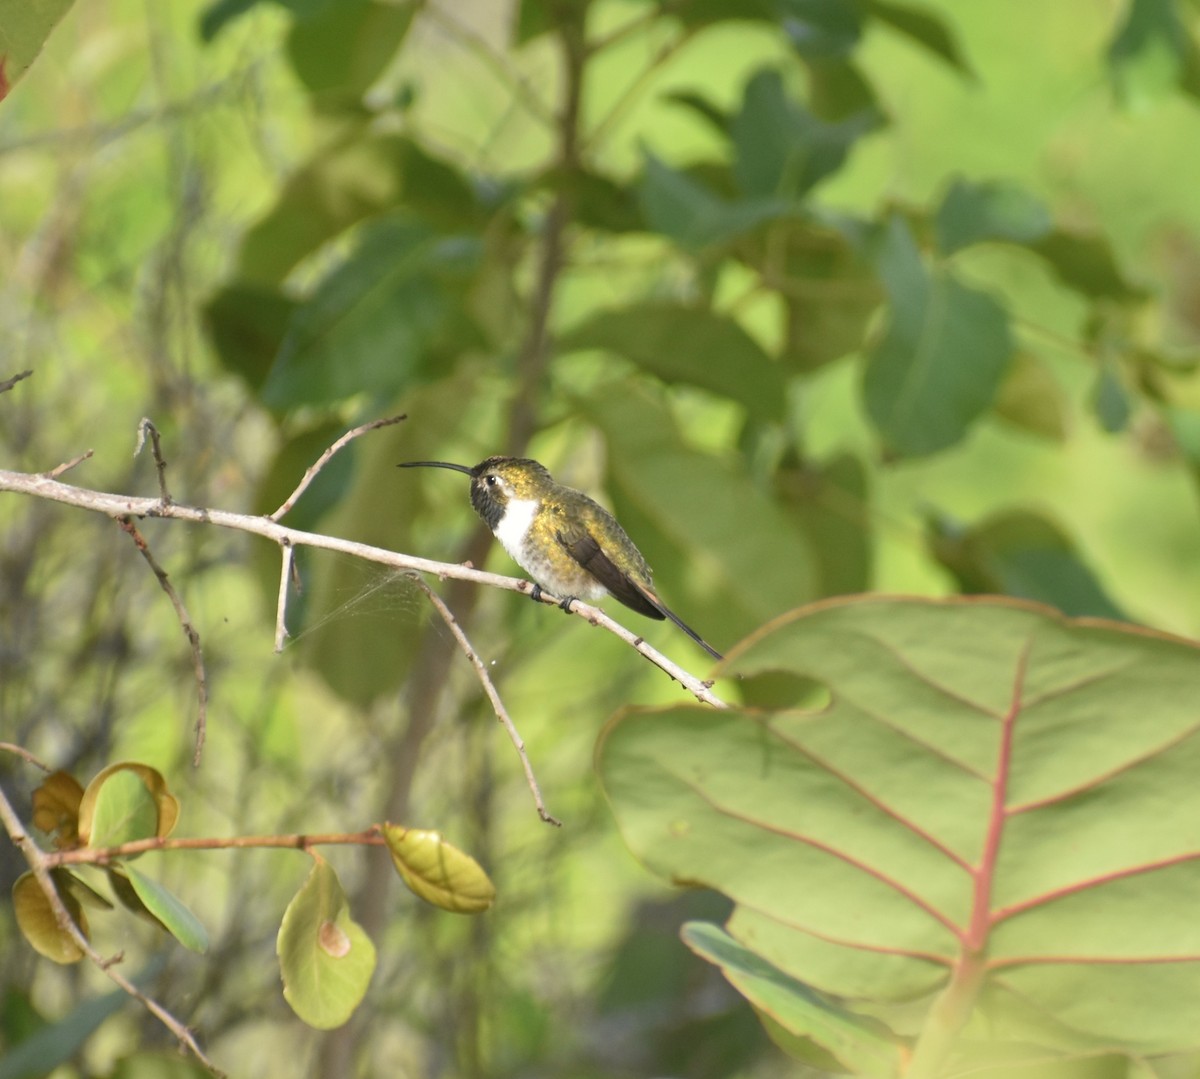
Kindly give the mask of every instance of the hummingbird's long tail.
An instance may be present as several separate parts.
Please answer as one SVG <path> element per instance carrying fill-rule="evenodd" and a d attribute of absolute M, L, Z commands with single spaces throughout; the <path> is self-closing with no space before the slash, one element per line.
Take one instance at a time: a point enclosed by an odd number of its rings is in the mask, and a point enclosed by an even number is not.
<path fill-rule="evenodd" d="M 724 657 L 662 602 L 654 593 L 644 587 L 637 588 L 652 605 L 658 611 L 692 639 L 715 659 L 722 662 Z"/>

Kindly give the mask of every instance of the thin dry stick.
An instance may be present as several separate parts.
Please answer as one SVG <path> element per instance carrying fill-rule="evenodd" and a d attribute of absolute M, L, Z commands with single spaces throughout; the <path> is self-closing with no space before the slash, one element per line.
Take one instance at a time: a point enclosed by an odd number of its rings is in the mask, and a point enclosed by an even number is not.
<path fill-rule="evenodd" d="M 160 434 L 152 422 L 144 416 L 138 425 L 138 437 L 134 453 L 135 457 L 139 455 L 144 446 L 147 434 L 149 434 L 153 456 L 155 461 L 160 492 L 163 502 L 167 504 L 173 503 L 173 499 L 168 489 L 165 476 L 167 465 L 162 453 Z"/>
<path fill-rule="evenodd" d="M 525 748 L 525 744 L 515 727 L 483 663 L 453 614 L 441 598 L 422 579 L 413 573 L 412 577 L 430 600 L 472 664 L 500 722 L 505 728 L 520 758 L 539 816 L 545 822 L 561 828 L 561 822 L 548 813 Z"/>
<path fill-rule="evenodd" d="M 145 517 L 172 519 L 241 531 L 265 537 L 278 545 L 307 546 L 343 553 L 402 571 L 413 570 L 443 578 L 454 578 L 526 594 L 532 591 L 532 582 L 474 569 L 470 566 L 425 559 L 335 537 L 289 528 L 267 517 L 239 514 L 223 510 L 162 503 L 161 499 L 121 495 L 72 486 L 39 474 L 21 473 L 0 469 L 0 491 L 11 491 L 104 514 L 115 519 Z M 717 707 L 727 707 L 711 690 L 711 682 L 702 681 L 681 668 L 597 608 L 575 600 L 568 612 L 619 636 L 686 689 L 701 702 Z M 553 605 L 561 601 L 543 591 L 540 602 Z"/>
<path fill-rule="evenodd" d="M 44 474 L 49 478 L 54 479 L 77 466 L 79 464 L 93 456 L 95 450 L 89 449 L 69 460 L 58 465 Z"/>
<path fill-rule="evenodd" d="M 198 837 L 184 838 L 152 837 L 103 848 L 81 848 L 42 854 L 47 869 L 67 865 L 107 865 L 113 861 L 152 851 L 251 849 L 291 849 L 307 851 L 314 847 L 332 845 L 383 846 L 387 842 L 376 826 L 363 831 L 351 833 L 301 834 L 224 837 Z"/>
<path fill-rule="evenodd" d="M 204 1053 L 187 1027 L 156 1001 L 145 994 L 115 969 L 116 958 L 106 960 L 95 950 L 71 917 L 59 895 L 51 874 L 46 855 L 30 837 L 1 787 L 0 789 L 0 816 L 12 841 L 22 852 L 46 898 L 60 928 L 70 936 L 82 953 L 122 990 L 139 1001 L 206 1067 L 216 1075 L 224 1079 L 224 1075 Z"/>
<path fill-rule="evenodd" d="M 6 751 L 19 756 L 27 762 L 47 773 L 54 771 L 51 767 L 43 762 L 28 750 L 15 744 L 7 742 L 0 742 L 0 750 Z"/>
<path fill-rule="evenodd" d="M 294 549 L 289 542 L 281 542 L 282 556 L 280 583 L 278 593 L 274 650 L 277 654 L 282 652 L 285 638 L 289 636 L 286 626 L 286 607 L 289 590 L 289 585 L 295 572 Z"/>
<path fill-rule="evenodd" d="M 345 433 L 329 447 L 324 452 L 312 466 L 308 469 L 295 489 L 281 505 L 268 518 L 273 521 L 277 521 L 291 509 L 327 462 L 331 458 L 347 444 L 360 436 L 373 430 L 400 422 L 406 419 L 406 415 L 399 415 L 388 418 L 378 419 L 361 425 Z"/>
<path fill-rule="evenodd" d="M 6 392 L 11 389 L 19 382 L 31 376 L 33 372 L 32 370 L 26 370 L 8 378 L 0 382 L 0 393 Z"/>
<path fill-rule="evenodd" d="M 206 733 L 206 720 L 208 697 L 207 680 L 202 651 L 200 637 L 181 598 L 171 583 L 167 574 L 154 557 L 145 539 L 129 517 L 125 516 L 117 519 L 119 526 L 131 537 L 139 551 L 151 568 L 174 608 L 190 648 L 197 687 L 198 710 L 195 728 L 196 740 L 193 761 L 194 766 L 199 766 Z M 168 496 L 164 496 L 164 504 L 171 504 Z"/>

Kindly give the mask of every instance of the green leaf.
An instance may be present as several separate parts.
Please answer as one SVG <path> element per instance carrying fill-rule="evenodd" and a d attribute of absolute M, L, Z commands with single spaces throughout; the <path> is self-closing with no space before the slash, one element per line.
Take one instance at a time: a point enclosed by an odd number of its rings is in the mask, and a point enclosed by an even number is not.
<path fill-rule="evenodd" d="M 1110 43 L 1107 56 L 1110 76 L 1116 97 L 1124 107 L 1132 109 L 1145 108 L 1181 88 L 1193 96 L 1200 96 L 1200 52 L 1183 19 L 1174 0 L 1130 0 L 1125 20 Z"/>
<path fill-rule="evenodd" d="M 847 1070 L 859 1075 L 880 1076 L 899 1075 L 903 1069 L 899 1041 L 880 1024 L 858 1015 L 779 969 L 755 952 L 745 947 L 718 927 L 704 922 L 690 922 L 684 926 L 681 933 L 684 943 L 698 955 L 721 968 L 727 979 L 755 1008 L 769 1016 L 787 1031 L 823 1048 L 835 1058 L 832 1063 L 817 1058 L 813 1064 L 825 1064 L 825 1070 Z"/>
<path fill-rule="evenodd" d="M 1009 370 L 1000 387 L 994 405 L 997 416 L 1014 426 L 1055 442 L 1062 442 L 1066 437 L 1070 404 L 1062 387 L 1046 366 L 1029 352 L 1019 349 L 1014 355 Z"/>
<path fill-rule="evenodd" d="M 108 847 L 155 836 L 165 837 L 173 830 L 179 816 L 179 802 L 171 793 L 163 776 L 155 769 L 138 762 L 119 762 L 105 768 L 89 783 L 82 796 L 79 809 L 79 836 L 84 845 L 95 848 Z"/>
<path fill-rule="evenodd" d="M 1034 1038 L 1048 1054 L 1084 1046 L 1149 1054 L 1195 1050 L 1200 1009 L 1200 924 L 1193 915 L 1200 882 L 1200 724 L 1195 687 L 1200 681 L 1200 646 L 1119 623 L 1069 619 L 1033 603 L 972 599 L 942 601 L 862 597 L 792 611 L 743 643 L 726 660 L 729 674 L 749 681 L 779 671 L 824 686 L 827 699 L 814 709 L 720 711 L 687 705 L 619 713 L 606 727 L 597 750 L 599 774 L 627 844 L 652 870 L 670 881 L 715 888 L 736 901 L 729 934 L 772 965 L 826 994 L 859 999 L 878 1017 L 917 1030 L 961 963 L 979 963 L 980 995 L 956 987 L 956 999 L 973 1041 L 1014 1046 Z"/>
<path fill-rule="evenodd" d="M 1114 365 L 1110 363 L 1104 363 L 1100 367 L 1092 393 L 1092 405 L 1097 418 L 1104 430 L 1111 434 L 1117 434 L 1126 429 L 1132 416 L 1133 408 L 1130 398 Z"/>
<path fill-rule="evenodd" d="M 0 0 L 0 102 L 4 99 L 36 58 L 54 28 L 72 5 L 73 0 Z"/>
<path fill-rule="evenodd" d="M 875 110 L 864 110 L 836 123 L 820 120 L 786 95 L 781 75 L 774 71 L 760 71 L 754 75 L 746 86 L 741 110 L 732 120 L 731 131 L 736 153 L 734 171 L 741 193 L 753 199 L 781 199 L 789 203 L 801 198 L 820 182 L 840 169 L 854 143 L 861 137 L 880 125 L 882 118 Z"/>
<path fill-rule="evenodd" d="M 923 265 L 909 229 L 899 216 L 891 219 L 879 255 L 879 271 L 891 303 L 886 331 L 869 353 L 864 383 L 866 409 L 885 442 L 893 451 L 906 456 L 926 455 L 949 447 L 964 438 L 971 424 L 993 403 L 1013 351 L 1007 311 L 991 296 L 963 285 L 943 269 L 931 272 Z"/>
<path fill-rule="evenodd" d="M 130 864 L 123 863 L 113 871 L 125 877 L 148 914 L 190 951 L 205 953 L 209 945 L 208 935 L 203 925 L 183 903 L 163 886 Z"/>
<path fill-rule="evenodd" d="M 204 307 L 203 314 L 206 327 L 218 359 L 226 370 L 240 375 L 251 389 L 260 390 L 280 347 L 297 304 L 275 288 L 235 281 L 221 289 Z"/>
<path fill-rule="evenodd" d="M 362 928 L 351 919 L 342 887 L 330 865 L 315 854 L 311 874 L 289 904 L 283 918 L 276 944 L 284 987 L 284 997 L 302 1021 L 317 1029 L 331 1029 L 345 1024 L 364 997 L 376 964 L 376 949 Z"/>
<path fill-rule="evenodd" d="M 18 929 L 28 942 L 39 954 L 59 964 L 69 964 L 79 961 L 84 954 L 72 935 L 59 926 L 53 910 L 40 884 L 32 872 L 24 872 L 14 883 L 12 891 L 14 913 Z M 90 939 L 88 922 L 79 902 L 65 886 L 65 877 L 69 875 L 63 870 L 52 871 L 59 896 L 70 917 L 86 938 Z"/>
<path fill-rule="evenodd" d="M 862 24 L 857 4 L 839 0 L 777 0 L 780 25 L 797 54 L 805 58 L 842 58 L 850 54 L 858 45 L 862 34 Z"/>
<path fill-rule="evenodd" d="M 647 151 L 644 169 L 638 192 L 641 211 L 649 227 L 671 238 L 685 248 L 696 250 L 731 240 L 763 223 L 790 212 L 788 203 L 778 198 L 727 200 L 716 193 L 697 177 L 668 166 Z"/>
<path fill-rule="evenodd" d="M 301 82 L 320 104 L 358 101 L 369 87 L 379 78 L 406 37 L 418 6 L 415 1 L 382 3 L 375 0 L 340 0 L 335 4 L 328 4 L 309 17 L 296 20 L 287 38 L 286 49 L 290 62 Z"/>
<path fill-rule="evenodd" d="M 943 518 L 933 518 L 927 524 L 927 541 L 934 557 L 954 574 L 963 592 L 1002 594 L 1047 603 L 1072 616 L 1091 616 L 1119 619 L 1126 617 L 1109 596 L 1065 533 L 1048 517 L 1026 510 L 1011 510 L 992 516 L 966 530 Z"/>
<path fill-rule="evenodd" d="M 122 989 L 85 999 L 59 1020 L 45 1025 L 23 1040 L 7 1043 L 0 1061 L 0 1079 L 43 1079 L 60 1066 L 68 1064 L 97 1029 L 129 1002 L 130 998 Z"/>
<path fill-rule="evenodd" d="M 666 301 L 641 301 L 624 307 L 597 312 L 558 340 L 560 352 L 600 348 L 621 355 L 667 383 L 687 383 L 742 403 L 750 414 L 765 420 L 783 421 L 786 386 L 780 368 L 761 347 L 735 320 L 707 309 Z"/>
<path fill-rule="evenodd" d="M 903 34 L 955 69 L 966 75 L 974 74 L 961 48 L 948 26 L 939 17 L 925 10 L 883 0 L 867 0 L 867 10 L 870 16 L 890 26 L 899 33 Z"/>
<path fill-rule="evenodd" d="M 382 830 L 395 867 L 407 886 L 419 897 L 436 906 L 453 913 L 476 914 L 490 909 L 495 899 L 495 887 L 487 874 L 474 858 L 444 840 L 439 832 L 384 824 Z"/>
<path fill-rule="evenodd" d="M 1109 299 L 1124 302 L 1140 300 L 1145 294 L 1144 290 L 1127 281 L 1117 264 L 1110 245 L 1104 237 L 1078 234 L 1055 229 L 1046 236 L 1028 244 L 1029 249 L 1041 257 L 1063 284 L 1091 299 Z"/>
<path fill-rule="evenodd" d="M 474 331 L 454 294 L 479 261 L 479 243 L 471 238 L 442 237 L 402 219 L 386 219 L 365 227 L 354 252 L 319 284 L 311 298 L 295 310 L 276 361 L 263 388 L 263 401 L 279 410 L 306 405 L 329 405 L 361 393 L 391 398 L 411 384 L 434 349 L 455 337 L 473 339 Z"/>
<path fill-rule="evenodd" d="M 1052 226 L 1050 214 L 1042 202 L 1017 185 L 1003 181 L 972 182 L 958 177 L 952 184 L 937 211 L 935 225 L 938 248 L 947 255 L 975 243 L 997 240 L 1026 244 L 1036 241 L 1048 234 Z"/>

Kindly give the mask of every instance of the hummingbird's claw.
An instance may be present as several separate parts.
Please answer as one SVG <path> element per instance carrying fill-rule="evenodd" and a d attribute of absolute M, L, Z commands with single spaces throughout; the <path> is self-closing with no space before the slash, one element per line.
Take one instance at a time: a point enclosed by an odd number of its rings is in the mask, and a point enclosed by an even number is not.
<path fill-rule="evenodd" d="M 535 602 L 540 602 L 542 594 L 542 589 L 540 585 L 536 583 L 534 583 L 530 592 L 530 598 Z"/>

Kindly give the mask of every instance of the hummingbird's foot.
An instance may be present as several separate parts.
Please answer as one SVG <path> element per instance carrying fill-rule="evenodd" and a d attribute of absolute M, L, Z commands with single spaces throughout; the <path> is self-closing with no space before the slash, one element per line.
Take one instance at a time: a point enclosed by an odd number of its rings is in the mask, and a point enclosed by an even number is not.
<path fill-rule="evenodd" d="M 560 609 L 565 613 L 571 613 L 571 604 L 576 601 L 577 597 L 572 596 L 568 596 L 559 603 Z"/>
<path fill-rule="evenodd" d="M 540 602 L 543 590 L 539 584 L 534 583 L 530 593 L 530 598 L 535 602 Z"/>

